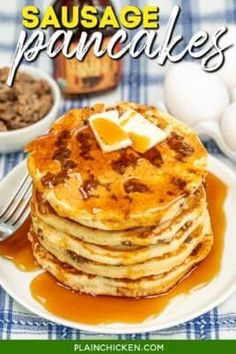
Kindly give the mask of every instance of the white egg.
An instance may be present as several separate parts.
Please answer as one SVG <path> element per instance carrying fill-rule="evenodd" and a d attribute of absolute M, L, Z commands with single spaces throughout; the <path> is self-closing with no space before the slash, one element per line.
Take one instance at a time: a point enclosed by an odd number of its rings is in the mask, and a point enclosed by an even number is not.
<path fill-rule="evenodd" d="M 236 64 L 235 66 L 236 60 L 236 26 L 234 25 L 229 25 L 231 26 L 226 26 L 228 27 L 228 31 L 225 35 L 221 40 L 221 46 L 223 46 L 233 44 L 233 46 L 228 49 L 224 52 L 225 58 L 225 59 L 224 63 L 222 67 L 218 72 L 219 75 L 229 90 L 229 91 L 233 90 L 231 89 L 236 86 Z"/>
<path fill-rule="evenodd" d="M 166 106 L 169 112 L 177 118 L 192 126 L 201 121 L 215 120 L 219 120 L 229 103 L 229 95 L 225 86 L 215 74 L 207 73 L 200 67 L 200 63 L 196 64 L 196 63 L 185 62 L 185 63 L 174 64 L 172 68 L 166 75 L 164 86 L 164 98 Z"/>
<path fill-rule="evenodd" d="M 223 137 L 226 143 L 232 150 L 236 152 L 236 103 L 233 103 L 227 108 L 222 117 L 221 124 L 221 129 Z"/>
<path fill-rule="evenodd" d="M 232 103 L 235 102 L 236 102 L 236 85 L 231 91 L 231 97 Z"/>

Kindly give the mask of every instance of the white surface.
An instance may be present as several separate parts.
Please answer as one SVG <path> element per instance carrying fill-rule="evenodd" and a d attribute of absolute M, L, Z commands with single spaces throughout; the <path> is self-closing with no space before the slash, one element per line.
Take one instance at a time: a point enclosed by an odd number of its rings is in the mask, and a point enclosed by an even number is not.
<path fill-rule="evenodd" d="M 202 70 L 199 64 L 188 62 L 174 64 L 165 77 L 164 86 L 164 100 L 169 112 L 176 118 L 192 126 L 199 122 L 213 120 L 219 120 L 229 103 L 229 95 L 225 85 L 224 84 L 217 75 L 207 73 Z"/>
<path fill-rule="evenodd" d="M 194 318 L 206 312 L 216 306 L 232 294 L 236 289 L 236 269 L 233 265 L 235 264 L 236 236 L 235 238 L 236 222 L 236 176 L 227 166 L 210 156 L 209 159 L 209 170 L 224 181 L 228 186 L 228 194 L 225 206 L 225 210 L 227 218 L 227 226 L 225 236 L 225 242 L 221 270 L 217 277 L 210 283 L 206 286 L 187 295 L 183 295 L 176 297 L 166 309 L 157 317 L 153 319 L 149 319 L 142 323 L 138 324 L 128 324 L 116 323 L 105 325 L 87 325 L 65 320 L 54 315 L 48 312 L 37 302 L 32 297 L 30 293 L 29 286 L 32 280 L 40 271 L 29 273 L 20 271 L 10 262 L 0 257 L 0 282 L 4 289 L 17 301 L 29 310 L 38 315 L 52 321 L 68 326 L 93 332 L 108 333 L 138 333 L 152 331 L 167 328 L 181 323 Z M 25 172 L 26 166 L 24 161 L 14 169 L 9 175 L 0 185 L 0 194 L 4 199 L 6 196 L 7 184 L 16 182 Z"/>
<path fill-rule="evenodd" d="M 229 49 L 225 51 L 225 60 L 224 64 L 217 74 L 219 75 L 227 87 L 230 93 L 233 88 L 234 88 L 236 80 L 236 64 L 235 66 L 236 58 L 236 25 L 234 24 L 229 24 L 231 25 L 227 25 L 228 31 L 227 36 L 226 36 L 222 39 L 221 44 L 222 47 L 232 45 L 233 43 L 233 46 Z"/>
<path fill-rule="evenodd" d="M 229 106 L 224 113 L 222 117 L 221 124 L 221 131 L 224 139 L 228 146 L 234 151 L 236 156 L 236 102 L 235 102 Z"/>
<path fill-rule="evenodd" d="M 199 135 L 203 136 L 205 135 L 213 139 L 226 156 L 227 156 L 234 161 L 236 161 L 236 152 L 230 148 L 229 144 L 226 143 L 226 131 L 223 137 L 221 123 L 216 121 L 205 121 L 207 122 L 202 122 L 194 126 L 193 128 L 197 133 Z M 230 134 L 231 134 L 231 139 L 233 139 L 233 133 L 235 129 L 235 126 L 233 130 Z"/>
<path fill-rule="evenodd" d="M 54 103 L 49 113 L 43 118 L 37 122 L 25 128 L 14 130 L 7 132 L 0 132 L 0 153 L 7 153 L 19 151 L 23 149 L 27 143 L 28 143 L 44 133 L 45 133 L 51 124 L 57 117 L 59 110 L 60 106 L 61 96 L 59 88 L 55 80 L 50 76 L 40 69 L 25 65 L 21 65 L 20 70 L 25 71 L 34 77 L 39 79 L 43 79 L 47 81 L 51 88 L 54 100 Z"/>

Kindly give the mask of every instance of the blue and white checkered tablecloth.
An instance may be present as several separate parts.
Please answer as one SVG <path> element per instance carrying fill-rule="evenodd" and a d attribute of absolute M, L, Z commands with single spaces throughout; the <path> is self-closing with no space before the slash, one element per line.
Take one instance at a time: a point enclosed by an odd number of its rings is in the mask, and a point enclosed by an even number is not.
<path fill-rule="evenodd" d="M 106 338 L 133 339 L 148 338 L 201 339 L 236 338 L 236 294 L 232 296 L 220 306 L 194 320 L 169 329 L 145 334 L 125 335 L 108 335 L 94 334 L 69 328 L 49 322 L 30 313 L 16 302 L 0 287 L 0 339 L 7 339 L 79 339 Z M 123 78 L 120 86 L 113 92 L 95 98 L 86 98 L 75 100 L 63 100 L 62 112 L 71 108 L 90 104 L 96 101 L 103 101 L 108 102 L 122 100 L 130 100 L 155 105 L 162 100 L 162 83 L 166 68 L 158 66 L 155 60 L 148 60 L 143 57 L 135 60 L 127 56 L 125 61 Z M 157 3 L 160 7 L 160 33 L 166 24 L 172 7 L 176 2 L 183 8 L 179 22 L 178 31 L 182 33 L 186 42 L 199 28 L 211 32 L 220 25 L 232 23 L 236 23 L 236 0 L 158 0 L 133 1 L 122 0 L 114 2 L 119 6 L 132 3 L 136 5 L 153 4 Z M 10 62 L 13 54 L 21 27 L 21 19 L 20 14 L 22 7 L 28 4 L 34 4 L 40 7 L 47 5 L 50 0 L 10 0 L 0 2 L 0 64 Z M 0 179 L 5 175 L 20 161 L 25 157 L 23 153 L 0 155 Z M 210 152 L 234 168 L 235 164 L 224 157 L 213 142 L 208 142 L 207 147 Z M 41 57 L 34 65 L 41 67 L 50 72 L 50 64 L 45 57 Z"/>

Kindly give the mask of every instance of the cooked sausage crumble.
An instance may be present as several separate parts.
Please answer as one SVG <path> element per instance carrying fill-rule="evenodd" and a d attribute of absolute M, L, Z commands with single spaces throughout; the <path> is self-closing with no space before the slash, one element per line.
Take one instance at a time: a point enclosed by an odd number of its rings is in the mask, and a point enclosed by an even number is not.
<path fill-rule="evenodd" d="M 10 69 L 6 67 L 0 69 L 0 132 L 23 128 L 35 123 L 44 117 L 51 110 L 53 103 L 53 98 L 50 86 L 45 80 L 36 79 L 32 76 L 24 72 L 17 73 L 14 83 L 12 87 L 7 86 L 6 82 L 9 70 Z"/>

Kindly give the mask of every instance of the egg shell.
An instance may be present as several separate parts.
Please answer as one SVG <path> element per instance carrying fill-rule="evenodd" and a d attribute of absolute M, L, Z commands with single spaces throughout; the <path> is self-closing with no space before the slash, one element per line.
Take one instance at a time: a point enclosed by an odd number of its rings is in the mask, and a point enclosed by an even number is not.
<path fill-rule="evenodd" d="M 227 108 L 222 117 L 221 123 L 221 127 L 222 135 L 226 143 L 232 150 L 236 152 L 236 103 L 233 103 Z"/>
<path fill-rule="evenodd" d="M 230 92 L 236 85 L 236 64 L 235 66 L 236 60 L 236 26 L 234 25 L 229 25 L 231 26 L 226 26 L 228 27 L 228 31 L 221 40 L 221 47 L 223 46 L 227 46 L 233 44 L 233 46 L 232 46 L 224 52 L 225 59 L 222 67 L 218 72 L 219 75 L 227 87 Z"/>
<path fill-rule="evenodd" d="M 185 62 L 184 63 L 174 64 L 170 71 L 167 73 L 164 84 L 164 98 L 167 109 L 172 115 L 190 125 L 193 126 L 202 121 L 215 120 L 219 120 L 229 103 L 229 95 L 226 87 L 217 75 L 204 72 L 199 63 Z"/>
<path fill-rule="evenodd" d="M 231 91 L 231 97 L 232 103 L 236 102 L 236 85 Z"/>

